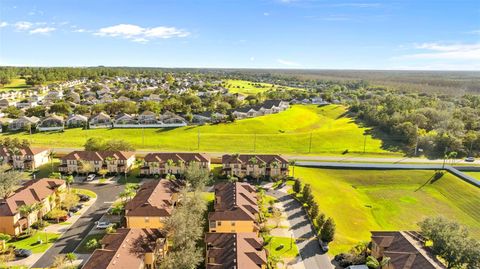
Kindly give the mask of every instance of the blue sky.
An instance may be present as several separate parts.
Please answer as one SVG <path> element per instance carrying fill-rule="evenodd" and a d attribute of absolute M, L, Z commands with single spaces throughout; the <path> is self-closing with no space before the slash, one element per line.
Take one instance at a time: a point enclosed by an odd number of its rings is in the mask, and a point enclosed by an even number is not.
<path fill-rule="evenodd" d="M 0 65 L 58 66 L 97 66 L 211 67 L 328 69 L 421 69 L 444 70 L 480 70 L 480 1 L 458 0 L 367 1 L 341 0 L 336 1 L 306 0 L 227 0 L 217 1 L 203 0 L 193 1 L 173 0 L 169 1 L 123 0 L 24 0 L 20 1 L 0 0 Z"/>

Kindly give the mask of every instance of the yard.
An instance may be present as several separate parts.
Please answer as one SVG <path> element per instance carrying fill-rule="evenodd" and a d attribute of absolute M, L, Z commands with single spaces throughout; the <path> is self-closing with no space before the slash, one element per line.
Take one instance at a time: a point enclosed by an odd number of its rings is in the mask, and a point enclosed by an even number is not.
<path fill-rule="evenodd" d="M 17 78 L 15 78 L 11 80 L 11 83 L 7 84 L 0 88 L 0 92 L 5 91 L 19 90 L 29 88 L 30 86 L 26 84 L 25 79 Z"/>
<path fill-rule="evenodd" d="M 363 136 L 367 129 L 359 126 L 349 118 L 344 116 L 346 110 L 343 106 L 331 105 L 320 107 L 313 105 L 296 105 L 286 111 L 279 113 L 255 118 L 240 120 L 233 123 L 199 126 L 189 126 L 172 129 L 93 129 L 89 130 L 75 129 L 68 129 L 64 132 L 38 133 L 31 135 L 26 133 L 8 134 L 2 134 L 0 137 L 16 137 L 30 140 L 32 145 L 39 146 L 61 148 L 82 148 L 86 140 L 91 137 L 100 137 L 106 139 L 123 139 L 132 143 L 136 149 L 179 151 L 222 152 L 244 152 L 299 154 L 333 154 L 340 155 L 347 150 L 351 153 L 363 153 L 365 145 L 365 152 L 377 154 L 393 154 L 381 148 L 382 140 L 372 138 L 370 135 Z"/>
<path fill-rule="evenodd" d="M 313 193 L 322 211 L 335 220 L 337 229 L 335 240 L 331 245 L 332 255 L 348 250 L 359 241 L 369 241 L 371 230 L 405 230 L 418 229 L 417 223 L 428 216 L 443 216 L 450 219 L 454 219 L 467 226 L 471 232 L 476 238 L 480 238 L 480 189 L 461 180 L 450 174 L 444 174 L 440 179 L 430 182 L 435 171 L 403 170 L 350 170 L 306 168 L 297 166 L 295 173 L 305 183 L 311 184 Z"/>
<path fill-rule="evenodd" d="M 95 239 L 98 241 L 100 241 L 105 235 L 105 233 L 93 233 L 95 234 L 90 234 L 85 237 L 75 251 L 76 253 L 83 254 L 88 254 L 93 252 L 95 250 L 91 249 L 88 249 L 86 245 L 91 239 Z"/>
<path fill-rule="evenodd" d="M 298 255 L 299 255 L 298 247 L 297 247 L 295 242 L 295 238 L 281 237 L 272 236 L 268 236 L 264 239 L 267 244 L 265 247 L 269 254 L 275 256 L 283 258 L 294 258 Z"/>
<path fill-rule="evenodd" d="M 34 253 L 41 253 L 46 251 L 54 242 L 58 240 L 60 234 L 54 233 L 36 232 L 29 237 L 23 238 L 17 241 L 12 240 L 7 243 L 7 246 L 13 245 L 18 249 L 26 249 L 30 250 Z M 43 240 L 42 244 L 39 244 L 39 240 Z M 47 242 L 48 239 L 48 244 Z"/>
<path fill-rule="evenodd" d="M 480 180 L 480 172 L 464 172 L 464 173 L 473 177 L 479 180 Z"/>
<path fill-rule="evenodd" d="M 252 95 L 269 90 L 273 90 L 282 89 L 291 90 L 293 89 L 298 90 L 302 90 L 300 89 L 291 87 L 274 85 L 267 83 L 257 83 L 249 81 L 241 80 L 227 80 L 226 83 L 226 87 L 229 91 L 231 93 L 238 93 L 244 95 Z"/>

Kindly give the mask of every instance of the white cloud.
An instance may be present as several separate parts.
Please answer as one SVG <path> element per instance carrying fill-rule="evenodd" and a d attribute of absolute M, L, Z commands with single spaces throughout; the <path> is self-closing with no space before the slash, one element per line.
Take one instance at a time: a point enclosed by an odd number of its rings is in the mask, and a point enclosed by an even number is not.
<path fill-rule="evenodd" d="M 33 27 L 33 23 L 26 21 L 18 21 L 20 22 L 16 22 L 14 26 L 17 30 L 21 31 L 28 30 Z"/>
<path fill-rule="evenodd" d="M 113 37 L 118 37 L 128 39 L 134 41 L 134 42 L 145 43 L 153 39 L 165 39 L 179 37 L 185 37 L 191 34 L 184 30 L 173 27 L 160 26 L 151 28 L 144 28 L 137 25 L 127 24 L 119 24 L 116 25 L 99 29 L 94 35 L 100 36 Z"/>
<path fill-rule="evenodd" d="M 296 67 L 301 66 L 300 64 L 295 62 L 281 59 L 277 59 L 277 62 L 283 65 L 290 66 L 298 66 Z"/>
<path fill-rule="evenodd" d="M 52 32 L 56 30 L 56 28 L 50 27 L 43 27 L 41 28 L 37 28 L 29 31 L 30 34 L 46 34 Z"/>
<path fill-rule="evenodd" d="M 415 47 L 418 50 L 427 51 L 425 52 L 417 53 L 405 55 L 400 56 L 399 58 L 420 59 L 433 59 L 456 60 L 480 60 L 480 43 L 467 44 L 463 44 L 459 43 L 455 44 L 428 43 L 422 44 L 416 44 Z"/>
<path fill-rule="evenodd" d="M 88 31 L 85 29 L 79 28 L 81 29 L 76 29 L 71 32 L 79 33 L 83 33 Z"/>
<path fill-rule="evenodd" d="M 265 16 L 269 16 L 271 14 L 267 12 L 264 12 L 263 15 Z"/>
<path fill-rule="evenodd" d="M 5 27 L 9 25 L 7 22 L 0 22 L 0 28 L 1 28 Z"/>

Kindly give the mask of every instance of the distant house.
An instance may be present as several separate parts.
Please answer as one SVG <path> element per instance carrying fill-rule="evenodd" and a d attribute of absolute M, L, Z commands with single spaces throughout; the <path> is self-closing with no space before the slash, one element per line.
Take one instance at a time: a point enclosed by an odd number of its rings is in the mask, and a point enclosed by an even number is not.
<path fill-rule="evenodd" d="M 7 107 L 11 105 L 14 105 L 7 99 L 0 99 L 0 108 L 2 108 L 2 109 Z"/>
<path fill-rule="evenodd" d="M 182 117 L 170 112 L 166 112 L 159 117 L 159 121 L 162 123 L 162 127 L 180 127 L 185 126 L 187 125 L 187 121 Z"/>
<path fill-rule="evenodd" d="M 14 169 L 29 170 L 34 170 L 43 165 L 49 162 L 49 149 L 27 147 L 10 150 L 5 147 L 0 147 L 0 164 L 6 164 L 11 165 Z"/>
<path fill-rule="evenodd" d="M 9 126 L 9 130 L 14 131 L 22 130 L 28 126 L 30 126 L 30 128 L 35 129 L 36 125 L 40 122 L 40 119 L 34 116 L 30 117 L 23 116 L 11 122 Z"/>
<path fill-rule="evenodd" d="M 447 268 L 439 262 L 433 254 L 429 252 L 425 245 L 425 241 L 423 237 L 416 232 L 396 231 L 372 231 L 372 256 L 381 261 L 385 257 L 389 258 L 388 263 L 381 268 L 384 269 L 402 269 L 406 268 L 437 269 L 442 269 Z"/>
<path fill-rule="evenodd" d="M 208 214 L 209 232 L 216 233 L 234 233 L 251 232 L 255 233 L 259 231 L 259 227 L 257 222 L 259 211 L 256 192 L 255 188 L 251 185 L 247 183 L 235 182 L 234 183 L 226 182 L 215 185 L 215 194 L 214 211 Z"/>
<path fill-rule="evenodd" d="M 120 268 L 131 269 L 154 269 L 157 262 L 156 259 L 162 259 L 166 254 L 168 246 L 165 233 L 157 229 L 133 229 L 119 228 L 114 232 L 106 235 L 100 240 L 101 248 L 95 250 L 81 269 L 116 269 Z"/>
<path fill-rule="evenodd" d="M 223 173 L 230 176 L 234 176 L 242 178 L 247 176 L 254 177 L 281 177 L 288 176 L 289 168 L 289 163 L 287 159 L 279 155 L 223 155 L 222 158 Z"/>
<path fill-rule="evenodd" d="M 48 117 L 47 117 L 40 121 L 40 122 L 37 126 L 37 130 L 40 131 L 55 131 L 62 130 L 64 129 L 64 125 L 65 123 L 63 117 L 54 114 Z"/>
<path fill-rule="evenodd" d="M 289 108 L 289 102 L 281 100 L 266 100 L 262 105 L 262 107 L 271 112 L 268 113 L 277 113 L 285 110 Z"/>
<path fill-rule="evenodd" d="M 59 90 L 52 90 L 47 93 L 43 100 L 45 101 L 49 101 L 53 102 L 59 100 L 61 100 L 63 97 L 63 92 Z"/>
<path fill-rule="evenodd" d="M 193 123 L 202 124 L 211 122 L 213 123 L 217 123 L 222 122 L 226 120 L 228 116 L 224 114 L 216 112 L 212 112 L 209 111 L 198 114 L 194 114 L 192 120 Z"/>
<path fill-rule="evenodd" d="M 167 218 L 170 217 L 174 209 L 175 204 L 178 198 L 179 185 L 176 182 L 164 179 L 144 183 L 137 192 L 134 198 L 126 203 L 125 208 L 125 214 L 126 226 L 129 228 L 137 228 L 141 229 L 148 228 L 163 229 Z"/>
<path fill-rule="evenodd" d="M 86 116 L 80 115 L 77 114 L 77 115 L 74 114 L 70 116 L 69 117 L 66 121 L 66 125 L 69 127 L 73 128 L 74 127 L 83 127 L 87 125 L 88 119 Z"/>
<path fill-rule="evenodd" d="M 20 109 L 29 108 L 37 106 L 37 102 L 36 101 L 32 101 L 28 99 L 24 99 L 16 103 L 16 107 Z"/>
<path fill-rule="evenodd" d="M 14 236 L 18 236 L 28 228 L 28 224 L 32 224 L 40 219 L 44 216 L 57 205 L 57 202 L 61 202 L 63 195 L 61 194 L 65 187 L 65 182 L 59 179 L 43 178 L 44 179 L 30 180 L 5 199 L 0 202 L 0 233 L 8 234 Z M 31 206 L 35 204 L 42 204 L 41 209 L 36 209 L 26 216 L 22 214 L 19 209 L 22 205 L 27 205 Z"/>
<path fill-rule="evenodd" d="M 256 233 L 253 232 L 249 233 L 205 233 L 206 252 L 205 267 L 207 269 L 228 268 L 243 269 L 263 269 L 267 268 L 267 252 L 264 248 L 264 243 L 262 239 L 260 239 Z"/>
<path fill-rule="evenodd" d="M 65 98 L 72 101 L 73 102 L 79 104 L 81 100 L 80 96 L 77 92 L 73 91 L 70 91 L 69 93 L 65 95 Z"/>
<path fill-rule="evenodd" d="M 110 173 L 121 174 L 130 172 L 135 160 L 135 152 L 113 151 L 74 151 L 61 158 L 61 163 L 58 168 L 60 172 L 67 173 L 80 173 L 78 172 L 96 173 L 102 169 L 106 170 Z M 89 163 L 90 170 L 86 171 L 82 171 L 82 167 L 85 163 Z"/>
<path fill-rule="evenodd" d="M 112 121 L 110 116 L 102 112 L 92 117 L 89 122 L 89 127 L 92 128 L 108 128 L 112 127 Z"/>
<path fill-rule="evenodd" d="M 113 122 L 113 127 L 118 127 L 122 125 L 136 125 L 137 123 L 137 121 L 134 116 L 124 113 L 120 113 L 120 114 L 116 116 Z"/>
<path fill-rule="evenodd" d="M 140 170 L 141 175 L 148 176 L 155 175 L 176 174 L 181 175 L 184 171 L 187 166 L 192 163 L 198 163 L 200 166 L 210 172 L 210 158 L 206 155 L 199 153 L 148 153 L 144 159 L 144 164 Z"/>
<path fill-rule="evenodd" d="M 138 117 L 138 123 L 141 125 L 145 125 L 158 124 L 157 116 L 154 112 L 148 111 L 143 111 Z"/>

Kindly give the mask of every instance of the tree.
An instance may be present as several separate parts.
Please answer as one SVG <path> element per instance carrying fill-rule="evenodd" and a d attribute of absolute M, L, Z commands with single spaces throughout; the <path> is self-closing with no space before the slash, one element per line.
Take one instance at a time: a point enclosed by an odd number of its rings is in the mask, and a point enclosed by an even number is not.
<path fill-rule="evenodd" d="M 67 185 L 68 194 L 69 192 L 70 194 L 71 189 L 70 187 L 71 185 L 74 181 L 74 177 L 71 175 L 69 175 L 64 178 L 64 179 Z"/>
<path fill-rule="evenodd" d="M 458 268 L 471 266 L 476 263 L 471 259 L 474 257 L 478 257 L 478 252 L 470 251 L 471 247 L 480 244 L 476 239 L 469 238 L 469 233 L 467 229 L 456 222 L 448 220 L 442 217 L 432 217 L 426 219 L 419 223 L 421 234 L 431 241 L 432 243 L 431 249 L 434 254 L 439 256 L 446 262 L 447 268 Z"/>
<path fill-rule="evenodd" d="M 11 241 L 11 236 L 7 234 L 0 233 L 0 241 L 1 245 L 0 252 L 4 250 L 5 250 L 6 246 L 6 241 L 7 243 L 10 239 Z"/>
<path fill-rule="evenodd" d="M 55 156 L 55 152 L 52 150 L 51 149 L 48 153 L 48 158 L 50 162 L 51 166 L 51 172 L 52 174 L 54 169 L 53 164 L 53 160 Z"/>
<path fill-rule="evenodd" d="M 311 219 L 314 219 L 318 216 L 319 212 L 319 208 L 318 204 L 314 201 L 313 201 L 310 207 L 310 213 Z"/>
<path fill-rule="evenodd" d="M 98 174 L 102 176 L 102 178 L 105 178 L 105 176 L 109 171 L 106 169 L 100 169 L 98 172 Z"/>
<path fill-rule="evenodd" d="M 70 262 L 71 265 L 73 265 L 73 263 L 77 258 L 77 257 L 73 252 L 69 252 L 71 253 L 67 253 L 65 256 L 65 259 Z"/>
<path fill-rule="evenodd" d="M 26 110 L 25 112 L 26 116 L 30 117 L 34 116 L 40 118 L 45 117 L 46 109 L 44 106 L 34 106 L 36 107 L 31 107 Z"/>
<path fill-rule="evenodd" d="M 67 215 L 67 211 L 56 208 L 54 208 L 54 209 L 47 213 L 47 217 L 49 217 L 51 219 L 56 219 L 57 224 L 58 223 L 60 218 L 65 216 Z"/>
<path fill-rule="evenodd" d="M 9 170 L 8 171 L 9 167 L 5 165 L 6 166 L 0 166 L 0 197 L 5 199 L 21 184 L 21 180 L 25 178 L 24 174 L 18 171 L 13 170 Z"/>
<path fill-rule="evenodd" d="M 49 110 L 49 113 L 54 114 L 65 115 L 69 115 L 72 111 L 72 109 L 69 104 L 63 101 L 59 102 L 52 104 Z"/>
<path fill-rule="evenodd" d="M 100 151 L 104 150 L 104 146 L 105 142 L 104 139 L 95 137 L 90 137 L 92 138 L 88 138 L 84 145 L 85 152 L 86 151 Z"/>
<path fill-rule="evenodd" d="M 388 257 L 383 257 L 381 261 L 378 261 L 375 257 L 371 256 L 368 256 L 366 260 L 366 264 L 369 268 L 378 269 L 382 268 L 383 266 L 387 265 L 390 260 L 390 258 Z"/>
<path fill-rule="evenodd" d="M 205 186 L 209 179 L 209 171 L 203 167 L 201 167 L 201 164 L 197 162 L 191 162 L 187 167 L 184 174 L 185 178 L 188 183 L 192 188 L 195 191 L 202 191 L 204 186 Z"/>
<path fill-rule="evenodd" d="M 94 167 L 93 166 L 90 162 L 81 160 L 79 163 L 80 163 L 79 170 L 79 172 L 86 175 L 87 174 L 92 171 L 93 171 Z"/>
<path fill-rule="evenodd" d="M 8 118 L 19 118 L 22 113 L 22 111 L 14 106 L 9 106 L 5 108 L 4 108 L 2 112 L 6 114 Z"/>
<path fill-rule="evenodd" d="M 281 210 L 275 207 L 273 207 L 272 212 L 272 218 L 274 221 L 276 225 L 276 227 L 279 227 L 280 222 L 281 224 L 282 218 L 282 214 Z"/>
<path fill-rule="evenodd" d="M 333 241 L 335 233 L 335 224 L 333 219 L 332 218 L 328 218 L 322 227 L 320 234 L 320 237 L 322 241 L 328 243 L 332 241 Z"/>
<path fill-rule="evenodd" d="M 302 185 L 300 180 L 298 179 L 294 179 L 293 191 L 298 194 L 299 193 L 302 191 Z"/>
<path fill-rule="evenodd" d="M 35 210 L 35 205 L 29 205 L 25 204 L 19 207 L 21 208 L 18 209 L 22 217 L 25 217 L 27 221 L 27 234 L 30 234 L 31 232 L 30 214 L 34 212 Z"/>
<path fill-rule="evenodd" d="M 306 202 L 309 207 L 311 205 L 313 201 L 313 197 L 310 184 L 305 184 L 304 188 L 303 189 L 303 200 L 305 204 Z"/>
<path fill-rule="evenodd" d="M 289 163 L 292 168 L 292 177 L 295 178 L 295 168 L 296 162 L 295 160 L 291 160 Z"/>
<path fill-rule="evenodd" d="M 66 193 L 64 198 L 62 202 L 63 207 L 64 207 L 68 210 L 69 210 L 75 206 L 78 205 L 80 199 L 78 195 L 74 193 Z"/>
<path fill-rule="evenodd" d="M 319 227 L 320 231 L 323 226 L 326 220 L 326 217 L 324 213 L 320 213 L 317 217 L 316 220 L 317 226 Z"/>
<path fill-rule="evenodd" d="M 97 239 L 93 238 L 88 241 L 87 240 L 86 247 L 87 249 L 92 250 L 96 249 L 96 248 L 100 247 L 100 244 Z"/>

